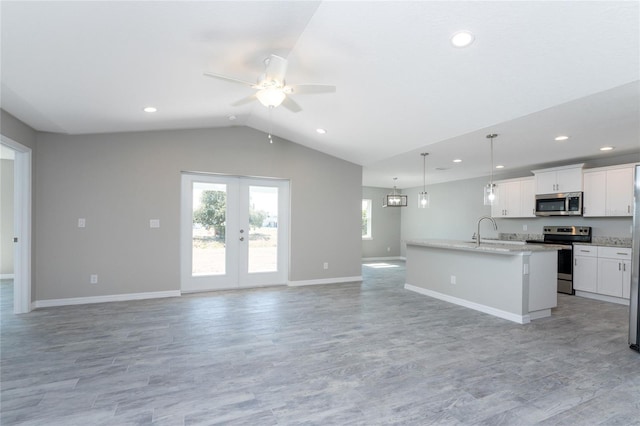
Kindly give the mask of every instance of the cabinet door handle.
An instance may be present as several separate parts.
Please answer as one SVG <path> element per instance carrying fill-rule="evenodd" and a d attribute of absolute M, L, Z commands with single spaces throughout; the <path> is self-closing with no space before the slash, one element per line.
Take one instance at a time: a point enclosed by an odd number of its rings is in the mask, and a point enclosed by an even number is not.
<path fill-rule="evenodd" d="M 623 263 L 622 266 L 623 264 L 623 271 L 626 271 L 626 264 Z"/>
<path fill-rule="evenodd" d="M 577 259 L 574 258 L 574 266 L 577 266 Z"/>
<path fill-rule="evenodd" d="M 618 252 L 615 254 L 622 255 L 626 255 L 627 253 L 622 252 Z"/>
<path fill-rule="evenodd" d="M 632 206 L 628 205 L 627 213 L 631 213 L 631 207 Z"/>
<path fill-rule="evenodd" d="M 619 265 L 619 272 L 621 269 L 621 265 L 619 262 L 618 267 Z"/>

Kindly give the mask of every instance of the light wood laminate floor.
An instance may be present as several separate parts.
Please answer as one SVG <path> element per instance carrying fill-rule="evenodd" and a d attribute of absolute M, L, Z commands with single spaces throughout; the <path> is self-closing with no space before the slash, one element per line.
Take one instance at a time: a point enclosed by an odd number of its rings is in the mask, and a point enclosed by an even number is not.
<path fill-rule="evenodd" d="M 562 295 L 552 317 L 520 325 L 404 290 L 404 263 L 391 261 L 390 267 L 363 266 L 364 282 L 296 288 L 270 288 L 191 295 L 177 298 L 49 308 L 18 316 L 11 314 L 11 282 L 1 285 L 1 425 L 205 425 L 214 424 L 271 425 L 315 424 L 320 425 L 444 424 L 515 425 L 544 424 L 555 425 L 640 425 L 640 354 L 627 348 L 628 307 Z"/>

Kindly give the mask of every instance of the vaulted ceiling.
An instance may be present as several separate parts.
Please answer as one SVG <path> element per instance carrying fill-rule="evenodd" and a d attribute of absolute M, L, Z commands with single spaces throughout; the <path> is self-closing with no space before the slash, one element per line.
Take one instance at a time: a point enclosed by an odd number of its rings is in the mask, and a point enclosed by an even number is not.
<path fill-rule="evenodd" d="M 489 151 L 486 133 L 499 133 L 495 143 L 496 163 L 504 164 L 506 171 L 608 155 L 628 154 L 631 162 L 640 159 L 640 10 L 638 1 L 492 1 L 388 1 L 382 2 L 212 1 L 130 2 L 58 1 L 34 2 L 2 1 L 0 5 L 2 32 L 1 107 L 39 131 L 73 134 L 243 125 L 258 129 L 363 166 L 363 185 L 390 187 L 397 176 L 399 188 L 422 184 L 422 152 L 428 152 L 428 181 L 439 182 L 488 175 Z M 237 107 L 230 104 L 253 93 L 251 88 L 202 76 L 205 70 L 253 82 L 264 69 L 263 60 L 273 53 L 289 59 L 288 83 L 317 83 L 337 85 L 336 93 L 293 96 L 303 111 L 294 113 L 279 106 L 271 112 L 256 101 Z M 474 33 L 475 43 L 465 48 L 452 47 L 450 37 L 460 29 Z M 607 155 L 598 150 L 605 144 L 616 148 Z M 571 137 L 562 143 L 553 140 L 563 133 Z M 157 107 L 157 113 L 143 113 L 145 106 Z M 326 135 L 317 134 L 316 128 L 326 129 Z"/>

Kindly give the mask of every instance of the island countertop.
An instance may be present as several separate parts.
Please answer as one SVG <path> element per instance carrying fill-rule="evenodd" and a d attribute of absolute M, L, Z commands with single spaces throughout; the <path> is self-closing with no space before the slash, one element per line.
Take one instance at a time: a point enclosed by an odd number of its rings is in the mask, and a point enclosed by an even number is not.
<path fill-rule="evenodd" d="M 404 241 L 409 246 L 414 246 L 431 247 L 455 250 L 471 251 L 507 255 L 528 255 L 534 252 L 555 251 L 565 248 L 561 245 L 547 244 L 527 244 L 516 242 L 496 240 L 490 240 L 490 242 L 485 242 L 485 240 L 481 240 L 481 244 L 478 246 L 475 241 L 450 240 L 440 239 L 417 239 Z"/>

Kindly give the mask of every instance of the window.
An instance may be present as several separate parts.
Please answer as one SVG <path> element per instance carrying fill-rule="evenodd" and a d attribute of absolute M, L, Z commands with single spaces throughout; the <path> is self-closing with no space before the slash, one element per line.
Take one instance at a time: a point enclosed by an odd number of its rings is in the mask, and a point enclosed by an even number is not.
<path fill-rule="evenodd" d="M 371 231 L 372 211 L 372 199 L 362 199 L 362 239 L 372 239 Z"/>

